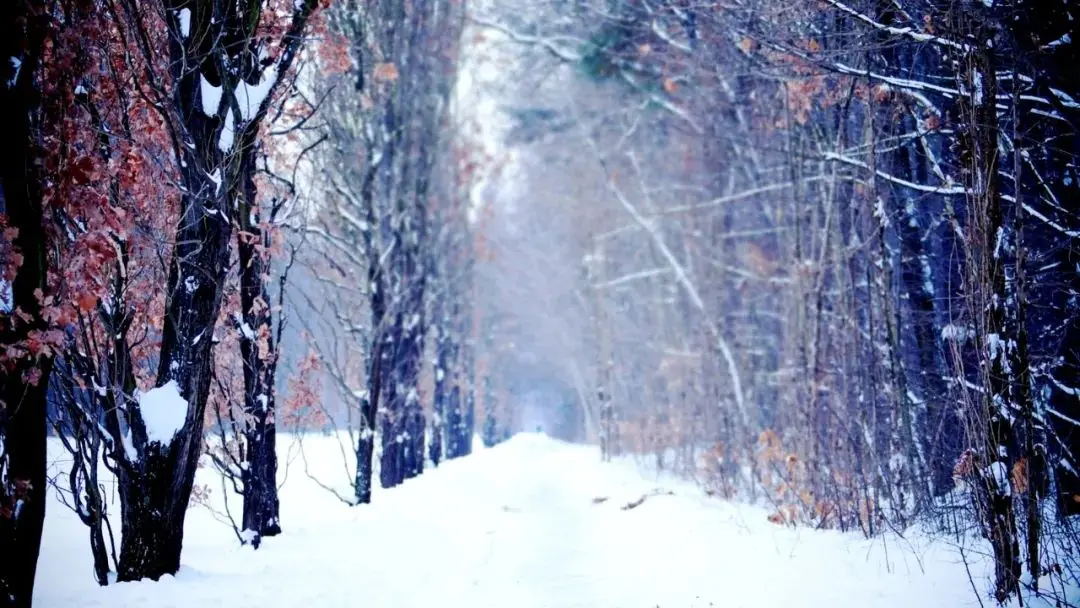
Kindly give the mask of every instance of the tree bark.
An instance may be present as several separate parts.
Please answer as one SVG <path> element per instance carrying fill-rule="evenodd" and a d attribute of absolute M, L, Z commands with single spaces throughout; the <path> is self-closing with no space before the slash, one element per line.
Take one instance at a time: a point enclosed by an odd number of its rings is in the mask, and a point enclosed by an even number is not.
<path fill-rule="evenodd" d="M 155 442 L 147 451 L 140 463 L 140 470 L 121 478 L 120 486 L 122 510 L 122 539 L 118 570 L 118 581 L 132 581 L 148 578 L 155 580 L 166 574 L 175 574 L 180 567 L 184 516 L 191 488 L 177 487 L 174 471 L 182 467 L 181 459 L 186 455 L 181 441 L 174 441 L 166 448 Z"/>
<path fill-rule="evenodd" d="M 263 537 L 280 534 L 279 505 L 276 477 L 277 466 L 276 443 L 275 394 L 274 386 L 277 354 L 273 331 L 269 295 L 266 288 L 267 258 L 270 243 L 259 222 L 260 216 L 254 181 L 255 155 L 253 147 L 245 148 L 241 169 L 244 183 L 244 200 L 238 217 L 239 231 L 237 235 L 241 302 L 239 335 L 241 356 L 243 361 L 245 430 L 244 435 L 247 468 L 243 472 L 243 502 L 242 529 L 256 533 L 251 542 L 257 549 Z"/>
<path fill-rule="evenodd" d="M 433 414 L 429 455 L 433 465 L 437 467 L 443 458 L 444 448 L 443 441 L 447 407 L 447 370 L 449 366 L 449 337 L 447 331 L 446 306 L 443 298 L 436 299 L 434 317 L 437 321 L 436 346 L 436 355 L 434 377 Z"/>
<path fill-rule="evenodd" d="M 446 455 L 447 459 L 459 458 L 470 453 L 468 448 L 470 431 L 466 414 L 463 408 L 464 404 L 461 387 L 455 384 L 450 390 L 447 406 L 447 440 Z"/>
<path fill-rule="evenodd" d="M 49 23 L 43 5 L 35 0 L 5 1 L 0 9 L 0 56 L 4 57 L 0 70 L 0 115 L 5 117 L 5 144 L 0 147 L 0 197 L 9 227 L 19 230 L 11 245 L 23 257 L 10 288 L 10 308 L 28 314 L 28 321 L 5 311 L 0 332 L 4 345 L 24 341 L 31 331 L 45 329 L 37 294 L 46 290 L 48 264 L 41 179 L 36 161 L 35 140 L 39 103 L 35 79 Z M 0 508 L 0 606 L 31 606 L 45 510 L 46 486 L 46 399 L 52 356 L 25 356 L 7 363 L 0 371 L 0 393 L 3 399 L 0 423 L 3 444 L 0 465 Z"/>
<path fill-rule="evenodd" d="M 1013 424 L 1016 380 L 1012 372 L 1018 368 L 1015 346 L 1010 346 L 1013 329 L 1007 304 L 1009 298 L 1005 269 L 1011 229 L 1006 223 L 997 181 L 999 164 L 998 149 L 999 132 L 996 111 L 996 62 L 990 44 L 979 44 L 983 48 L 969 55 L 968 83 L 972 98 L 969 110 L 970 121 L 966 126 L 969 145 L 969 182 L 977 205 L 984 216 L 971 223 L 978 232 L 980 251 L 981 286 L 986 294 L 984 371 L 987 381 L 984 411 L 986 431 L 984 455 L 986 460 L 980 474 L 983 521 L 994 552 L 995 572 L 995 595 L 1001 603 L 1018 591 L 1021 567 L 1016 525 L 1008 474 L 1015 440 Z M 989 28 L 976 27 L 978 41 L 990 37 Z"/>

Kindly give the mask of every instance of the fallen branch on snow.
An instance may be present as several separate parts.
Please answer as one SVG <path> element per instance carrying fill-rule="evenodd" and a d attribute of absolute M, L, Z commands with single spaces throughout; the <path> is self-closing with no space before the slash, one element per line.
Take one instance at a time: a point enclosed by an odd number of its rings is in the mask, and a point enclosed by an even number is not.
<path fill-rule="evenodd" d="M 629 510 L 637 507 L 644 503 L 647 498 L 651 496 L 674 495 L 674 492 L 669 490 L 664 490 L 657 488 L 643 495 L 639 498 L 626 504 L 621 507 L 622 510 Z"/>

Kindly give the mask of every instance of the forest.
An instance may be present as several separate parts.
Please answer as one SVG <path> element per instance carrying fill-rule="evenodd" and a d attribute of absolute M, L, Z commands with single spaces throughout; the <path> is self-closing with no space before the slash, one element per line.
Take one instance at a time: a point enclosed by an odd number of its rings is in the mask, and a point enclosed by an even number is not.
<path fill-rule="evenodd" d="M 684 534 L 679 518 L 650 512 L 696 491 L 718 510 L 744 504 L 767 529 L 825 539 L 826 531 L 893 550 L 889 539 L 920 538 L 958 548 L 956 588 L 975 605 L 1080 606 L 1080 52 L 1076 44 L 1080 5 L 1068 0 L 6 0 L 0 2 L 0 562 L 0 606 L 60 605 L 61 554 L 78 562 L 66 574 L 108 594 L 165 585 L 163 577 L 220 590 L 230 584 L 187 580 L 206 536 L 244 561 L 293 546 L 319 518 L 334 517 L 337 533 L 411 503 L 475 500 L 513 478 L 513 493 L 477 527 L 509 516 L 551 527 L 566 505 L 537 502 L 549 515 L 529 520 L 532 493 L 565 483 L 591 512 L 572 525 L 589 529 L 648 512 L 658 543 Z M 446 522 L 400 557 L 404 569 L 465 542 L 471 506 L 431 511 L 394 524 L 407 528 L 432 517 Z M 668 483 L 611 501 L 630 465 Z M 561 600 L 510 601 L 510 605 L 682 606 L 681 600 L 593 603 L 572 594 Z M 387 550 L 363 527 L 356 554 Z M 80 593 L 89 605 L 124 605 L 121 596 Z M 701 566 L 724 571 L 723 538 Z M 418 605 L 386 591 L 374 605 Z M 844 605 L 809 594 L 800 605 Z M 574 535 L 561 518 L 552 534 Z"/>

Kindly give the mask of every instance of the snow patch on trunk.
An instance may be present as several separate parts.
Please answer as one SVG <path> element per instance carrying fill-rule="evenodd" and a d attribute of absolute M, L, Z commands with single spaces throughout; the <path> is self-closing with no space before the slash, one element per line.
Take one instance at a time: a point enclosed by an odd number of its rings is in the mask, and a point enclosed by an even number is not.
<path fill-rule="evenodd" d="M 268 95 L 277 77 L 277 69 L 276 65 L 265 70 L 257 84 L 252 85 L 241 80 L 236 89 L 236 98 L 240 108 L 241 119 L 245 121 L 251 121 Z"/>
<path fill-rule="evenodd" d="M 13 56 L 8 59 L 13 73 L 6 85 L 10 88 L 14 88 L 17 82 L 21 70 L 22 60 L 20 57 Z"/>
<path fill-rule="evenodd" d="M 188 410 L 188 403 L 180 394 L 178 385 L 173 379 L 165 384 L 150 390 L 139 397 L 140 410 L 146 429 L 148 443 L 158 442 L 163 446 L 167 446 L 184 425 Z"/>
<path fill-rule="evenodd" d="M 224 119 L 218 143 L 218 148 L 222 153 L 227 154 L 231 151 L 234 143 L 235 135 L 235 127 L 232 109 L 229 107 Z"/>
<path fill-rule="evenodd" d="M 122 445 L 125 456 L 130 464 L 139 461 L 138 452 L 135 448 L 130 429 L 121 436 Z"/>
<path fill-rule="evenodd" d="M 240 312 L 234 312 L 234 319 L 238 327 L 245 339 L 250 340 L 255 340 L 256 334 L 251 326 L 247 324 Z"/>
<path fill-rule="evenodd" d="M 204 75 L 200 75 L 200 89 L 202 109 L 203 113 L 208 117 L 212 117 L 216 116 L 220 105 L 222 94 L 222 87 L 211 85 Z"/>
<path fill-rule="evenodd" d="M 181 37 L 187 38 L 190 33 L 190 29 L 191 11 L 187 7 L 179 10 L 178 17 Z"/>

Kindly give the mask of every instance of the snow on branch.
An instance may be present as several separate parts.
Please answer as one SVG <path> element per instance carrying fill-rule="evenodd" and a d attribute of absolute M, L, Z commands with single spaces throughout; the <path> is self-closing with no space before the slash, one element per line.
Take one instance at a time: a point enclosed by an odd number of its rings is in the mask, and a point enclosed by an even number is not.
<path fill-rule="evenodd" d="M 875 175 L 892 183 L 899 185 L 918 191 L 932 194 L 953 195 L 964 195 L 968 193 L 968 189 L 963 186 L 950 186 L 946 185 L 938 186 L 933 186 L 915 183 L 892 175 L 879 170 L 874 170 Z M 860 168 L 870 171 L 870 167 L 864 162 L 832 152 L 828 152 L 823 156 L 827 160 L 834 161 Z"/>
<path fill-rule="evenodd" d="M 597 284 L 595 288 L 602 289 L 615 287 L 635 281 L 647 278 L 669 274 L 672 272 L 670 268 L 654 268 L 633 273 Z"/>
<path fill-rule="evenodd" d="M 841 11 L 874 28 L 896 36 L 903 37 L 917 42 L 930 43 L 967 53 L 970 49 L 969 45 L 959 43 L 949 39 L 917 31 L 911 27 L 895 27 L 884 24 L 836 0 L 825 0 L 826 3 Z"/>
<path fill-rule="evenodd" d="M 817 175 L 794 181 L 775 184 L 770 184 L 714 198 L 707 201 L 671 207 L 663 210 L 663 214 L 673 214 L 713 208 L 718 206 L 756 196 L 761 194 L 793 188 L 797 184 L 805 184 L 822 180 L 829 176 Z"/>
<path fill-rule="evenodd" d="M 502 24 L 470 16 L 468 20 L 475 25 L 491 29 L 503 34 L 513 42 L 524 45 L 539 46 L 556 58 L 565 62 L 577 62 L 581 60 L 581 55 L 575 51 L 563 48 L 556 42 L 557 38 L 534 36 L 517 32 Z"/>

